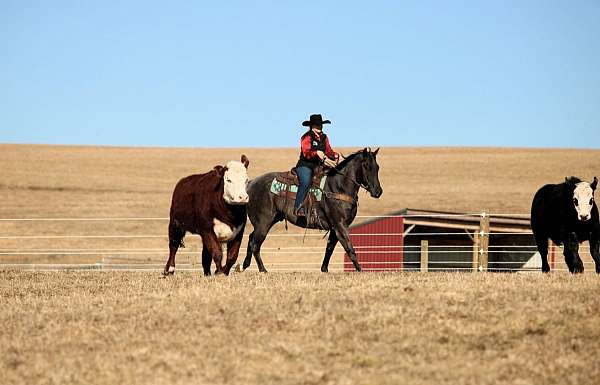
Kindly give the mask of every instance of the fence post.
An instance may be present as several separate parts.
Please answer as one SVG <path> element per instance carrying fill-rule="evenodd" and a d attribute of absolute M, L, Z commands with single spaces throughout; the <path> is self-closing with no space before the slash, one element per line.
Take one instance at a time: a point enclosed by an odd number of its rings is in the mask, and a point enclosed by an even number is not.
<path fill-rule="evenodd" d="M 480 267 L 481 271 L 488 271 L 488 260 L 489 238 L 490 222 L 490 218 L 485 209 L 481 214 L 480 227 L 480 263 Z"/>
<path fill-rule="evenodd" d="M 420 267 L 420 271 L 423 272 L 428 272 L 428 241 L 426 240 L 422 240 L 421 243 Z"/>
<path fill-rule="evenodd" d="M 480 238 L 480 234 L 479 233 L 475 231 L 473 235 L 473 239 L 472 260 L 472 271 L 474 272 L 478 272 L 479 262 Z"/>

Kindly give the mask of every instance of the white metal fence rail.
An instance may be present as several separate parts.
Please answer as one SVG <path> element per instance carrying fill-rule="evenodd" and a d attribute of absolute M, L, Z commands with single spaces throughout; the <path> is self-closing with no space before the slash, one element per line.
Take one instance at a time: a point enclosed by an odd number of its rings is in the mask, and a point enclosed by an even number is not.
<path fill-rule="evenodd" d="M 0 269 L 12 268 L 42 270 L 62 270 L 66 269 L 83 270 L 162 270 L 168 254 L 168 248 L 4 248 L 1 242 L 11 240 L 94 239 L 147 239 L 158 238 L 167 239 L 167 234 L 70 234 L 48 235 L 44 234 L 32 235 L 0 234 Z M 501 218 L 528 218 L 530 214 L 516 213 L 501 213 L 493 214 L 483 213 L 448 214 L 364 215 L 356 216 L 361 219 L 408 218 L 478 218 L 487 223 L 487 228 L 482 227 L 480 231 L 470 234 L 466 232 L 409 232 L 352 234 L 353 237 L 374 237 L 385 236 L 410 237 L 418 236 L 434 237 L 475 235 L 479 242 L 477 246 L 479 255 L 485 255 L 484 265 L 486 270 L 500 264 L 505 266 L 502 270 L 531 270 L 523 267 L 523 261 L 487 261 L 488 254 L 534 254 L 537 250 L 535 245 L 503 246 L 485 245 L 486 239 L 493 235 L 532 235 L 531 231 L 519 232 L 489 232 L 489 221 L 490 217 Z M 324 247 L 304 246 L 262 247 L 264 254 L 298 256 L 298 262 L 269 262 L 270 271 L 318 271 L 321 262 L 302 262 L 302 255 L 324 254 Z M 363 249 L 368 249 L 368 254 L 421 254 L 421 261 L 364 261 L 360 264 L 364 266 L 382 264 L 399 264 L 410 269 L 417 269 L 422 263 L 423 255 L 423 246 L 406 245 L 360 246 L 355 247 L 358 253 Z M 169 221 L 164 217 L 108 217 L 106 218 L 0 218 L 0 223 L 55 222 L 102 222 Z M 97 256 L 102 259 L 95 263 L 8 263 L 3 260 L 3 256 Z M 436 267 L 436 265 L 454 265 L 450 270 L 469 271 L 474 269 L 473 261 L 458 260 L 456 258 L 447 260 L 427 260 L 425 271 L 448 270 L 448 267 Z M 426 245 L 426 256 L 438 254 L 474 254 L 473 246 L 451 245 Z M 267 237 L 324 237 L 324 232 L 299 232 L 283 234 L 271 234 Z M 177 270 L 201 271 L 202 267 L 188 259 L 177 263 Z M 183 256 L 198 256 L 202 252 L 181 250 L 177 254 Z M 332 262 L 330 266 L 341 268 L 345 262 Z M 339 245 L 333 255 L 344 255 Z M 242 246 L 238 263 L 247 251 Z M 129 256 L 148 256 L 143 259 L 136 259 Z M 381 251 L 371 250 L 375 248 L 386 248 Z M 565 271 L 566 267 L 556 269 Z M 505 267 L 512 264 L 515 268 Z M 243 237 L 248 237 L 248 230 Z"/>

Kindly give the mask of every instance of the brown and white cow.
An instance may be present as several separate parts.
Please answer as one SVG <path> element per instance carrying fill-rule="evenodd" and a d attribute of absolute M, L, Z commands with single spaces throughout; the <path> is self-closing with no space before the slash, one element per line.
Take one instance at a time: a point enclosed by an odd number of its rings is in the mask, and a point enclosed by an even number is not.
<path fill-rule="evenodd" d="M 203 270 L 205 275 L 210 275 L 211 260 L 215 262 L 217 274 L 222 272 L 227 275 L 237 259 L 246 222 L 246 205 L 249 199 L 246 188 L 248 182 L 247 169 L 249 162 L 247 156 L 241 155 L 241 162 L 231 161 L 224 166 L 215 166 L 209 173 L 192 175 L 181 179 L 177 184 L 173 192 L 168 230 L 169 242 L 169 258 L 163 272 L 164 276 L 173 274 L 175 270 L 175 256 L 179 247 L 183 245 L 183 239 L 188 232 L 200 235 L 203 244 L 202 257 Z M 227 249 L 226 265 L 222 267 L 223 247 L 226 243 Z"/>

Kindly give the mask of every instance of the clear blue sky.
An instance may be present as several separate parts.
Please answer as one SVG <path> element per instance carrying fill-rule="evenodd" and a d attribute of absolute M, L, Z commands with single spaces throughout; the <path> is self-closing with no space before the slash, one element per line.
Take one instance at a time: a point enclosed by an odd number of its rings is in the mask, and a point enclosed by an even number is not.
<path fill-rule="evenodd" d="M 297 146 L 303 129 L 300 124 L 311 113 L 322 113 L 334 123 L 327 127 L 333 146 L 400 145 L 578 147 L 600 148 L 600 1 L 505 1 L 295 1 L 50 1 L 0 0 L 0 142 L 172 146 Z"/>

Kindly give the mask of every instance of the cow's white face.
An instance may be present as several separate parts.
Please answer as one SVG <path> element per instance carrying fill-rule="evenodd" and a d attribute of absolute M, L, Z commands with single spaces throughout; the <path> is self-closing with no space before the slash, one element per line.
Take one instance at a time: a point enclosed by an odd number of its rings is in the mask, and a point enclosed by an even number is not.
<path fill-rule="evenodd" d="M 248 182 L 247 168 L 242 162 L 234 161 L 230 161 L 226 166 L 226 170 L 223 176 L 224 182 L 224 193 L 223 197 L 226 203 L 233 205 L 244 205 L 248 203 L 249 197 L 246 191 L 246 186 Z"/>
<path fill-rule="evenodd" d="M 593 206 L 594 198 L 594 190 L 588 182 L 581 182 L 576 184 L 573 195 L 573 203 L 577 212 L 579 221 L 588 221 L 591 217 L 591 211 Z"/>

